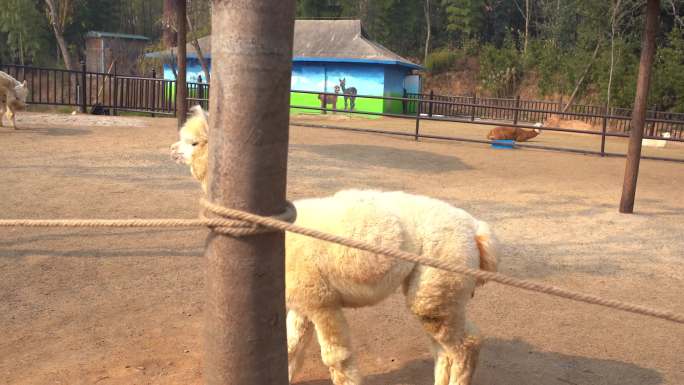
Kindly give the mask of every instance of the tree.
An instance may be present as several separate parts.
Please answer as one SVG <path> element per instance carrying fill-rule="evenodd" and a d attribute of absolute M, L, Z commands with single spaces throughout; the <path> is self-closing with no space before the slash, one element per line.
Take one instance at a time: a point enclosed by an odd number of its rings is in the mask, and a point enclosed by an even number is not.
<path fill-rule="evenodd" d="M 163 0 L 163 15 L 161 20 L 162 30 L 162 39 L 164 47 L 168 49 L 176 45 L 175 13 L 176 11 L 176 0 Z"/>
<path fill-rule="evenodd" d="M 611 47 L 610 68 L 608 84 L 607 88 L 606 105 L 606 110 L 610 112 L 611 100 L 611 91 L 613 75 L 615 58 L 615 40 L 616 26 L 618 19 L 618 13 L 620 9 L 621 0 L 611 0 L 612 6 L 611 29 L 610 41 L 611 39 Z"/>
<path fill-rule="evenodd" d="M 71 0 L 45 0 L 48 18 L 58 44 L 66 69 L 71 70 L 75 70 L 75 68 L 72 64 L 71 57 L 68 48 L 68 46 L 64 38 L 64 27 L 70 19 L 73 11 Z"/>
<path fill-rule="evenodd" d="M 42 6 L 42 0 L 38 1 L 38 8 L 35 0 L 1 0 L 0 5 L 3 9 L 12 9 L 12 12 L 0 12 L 0 41 L 4 40 L 6 44 L 0 44 L 0 61 L 6 61 L 13 62 L 17 61 L 23 65 L 28 61 L 33 63 L 45 57 L 44 53 L 46 48 L 49 47 L 49 31 L 44 28 L 44 20 L 40 10 Z"/>
<path fill-rule="evenodd" d="M 426 23 L 426 33 L 425 48 L 423 64 L 427 62 L 429 48 L 431 32 L 430 12 L 430 2 L 429 0 L 425 0 L 424 8 Z"/>
<path fill-rule="evenodd" d="M 516 6 L 524 19 L 525 23 L 524 40 L 523 53 L 526 54 L 528 45 L 529 37 L 530 13 L 530 0 L 525 0 L 525 10 L 523 11 L 518 2 L 518 0 L 514 0 Z"/>
<path fill-rule="evenodd" d="M 484 0 L 443 0 L 443 6 L 446 12 L 447 23 L 446 30 L 454 35 L 456 39 L 462 42 L 469 38 L 477 38 L 480 34 L 484 25 Z"/>

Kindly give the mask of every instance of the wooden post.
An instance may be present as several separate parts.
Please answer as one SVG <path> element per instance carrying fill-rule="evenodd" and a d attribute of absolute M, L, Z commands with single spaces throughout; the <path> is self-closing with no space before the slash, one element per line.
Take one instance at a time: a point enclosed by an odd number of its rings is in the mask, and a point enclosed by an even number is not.
<path fill-rule="evenodd" d="M 285 208 L 291 68 L 295 5 L 293 0 L 257 0 L 243 1 L 213 0 L 212 19 L 212 81 L 210 89 L 209 172 L 208 197 L 214 203 L 263 215 L 282 213 Z M 211 233 L 208 238 L 206 251 L 207 265 L 203 373 L 205 385 L 288 385 L 288 373 L 285 317 L 284 272 L 284 233 L 273 232 L 237 238 Z"/>
<path fill-rule="evenodd" d="M 433 107 L 434 91 L 432 90 L 430 91 L 429 100 L 430 100 L 429 105 L 429 109 L 428 116 L 431 117 L 433 116 Z"/>
<path fill-rule="evenodd" d="M 178 71 L 176 85 L 176 108 L 177 124 L 178 130 L 184 124 L 187 114 L 187 84 L 186 80 L 187 72 L 186 32 L 187 23 L 186 18 L 187 0 L 177 0 L 176 8 L 177 40 L 177 55 Z"/>
<path fill-rule="evenodd" d="M 640 63 L 634 107 L 632 114 L 630 138 L 622 193 L 619 211 L 623 213 L 632 213 L 634 204 L 640 160 L 644 125 L 645 121 L 651 72 L 656 49 L 655 38 L 658 27 L 660 0 L 647 0 L 645 28 L 643 33 Z"/>

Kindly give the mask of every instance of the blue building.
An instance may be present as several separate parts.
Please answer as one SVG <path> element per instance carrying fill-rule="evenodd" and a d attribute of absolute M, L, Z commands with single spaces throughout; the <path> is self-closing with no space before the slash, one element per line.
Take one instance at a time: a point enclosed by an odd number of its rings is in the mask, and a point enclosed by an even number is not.
<path fill-rule="evenodd" d="M 421 87 L 418 72 L 422 67 L 396 54 L 379 44 L 369 40 L 359 20 L 296 20 L 293 51 L 292 88 L 291 105 L 320 107 L 321 103 L 317 94 L 304 93 L 295 91 L 335 92 L 335 86 L 341 86 L 342 79 L 348 93 L 353 86 L 358 96 L 355 101 L 355 110 L 371 112 L 402 112 L 402 103 L 360 97 L 364 95 L 375 96 L 402 96 L 405 92 L 414 93 L 419 92 Z M 189 44 L 187 50 L 187 78 L 189 82 L 196 82 L 200 76 L 204 77 L 195 49 Z M 211 66 L 211 37 L 200 38 L 200 45 L 206 60 Z M 169 64 L 164 64 L 164 79 L 174 79 L 174 72 Z M 173 53 L 169 50 L 147 54 L 153 57 L 170 57 Z M 337 109 L 344 109 L 344 100 L 341 89 L 337 103 Z"/>

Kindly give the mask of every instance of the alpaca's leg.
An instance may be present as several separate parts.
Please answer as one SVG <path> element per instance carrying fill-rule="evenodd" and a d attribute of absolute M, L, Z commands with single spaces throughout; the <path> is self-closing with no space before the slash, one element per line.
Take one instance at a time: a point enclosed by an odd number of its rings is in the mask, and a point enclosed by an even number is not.
<path fill-rule="evenodd" d="M 5 107 L 6 109 L 4 102 L 3 103 L 0 99 L 0 127 L 3 127 L 3 122 L 5 111 Z"/>
<path fill-rule="evenodd" d="M 340 308 L 319 309 L 316 313 L 311 315 L 311 319 L 314 323 L 318 339 L 321 349 L 321 356 L 324 363 L 329 369 L 332 381 L 334 385 L 361 385 L 361 376 L 355 364 L 351 349 L 351 344 L 349 334 L 349 327 Z"/>
<path fill-rule="evenodd" d="M 466 281 L 462 282 L 454 281 L 453 275 L 430 268 L 419 267 L 409 279 L 405 288 L 409 308 L 418 318 L 422 324 L 424 329 L 438 346 L 435 350 L 435 385 L 470 385 L 476 367 L 479 350 L 479 338 L 466 333 L 465 308 L 475 282 Z"/>
<path fill-rule="evenodd" d="M 293 310 L 289 310 L 287 314 L 287 335 L 289 374 L 289 381 L 291 382 L 301 365 L 304 354 L 303 354 L 306 347 L 310 341 L 313 334 L 312 322 L 308 318 Z"/>
<path fill-rule="evenodd" d="M 433 340 L 432 342 L 433 352 L 435 362 L 434 371 L 434 385 L 448 385 L 449 381 L 451 366 L 451 362 L 449 357 L 444 350 L 441 345 Z"/>
<path fill-rule="evenodd" d="M 11 123 L 12 128 L 16 129 L 15 113 L 14 112 L 12 108 L 8 105 L 7 108 L 6 114 Z"/>

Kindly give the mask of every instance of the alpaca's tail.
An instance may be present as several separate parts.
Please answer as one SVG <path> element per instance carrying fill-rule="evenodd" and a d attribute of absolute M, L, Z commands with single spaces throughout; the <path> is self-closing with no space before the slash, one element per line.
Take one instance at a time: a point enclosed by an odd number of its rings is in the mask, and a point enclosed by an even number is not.
<path fill-rule="evenodd" d="M 477 226 L 475 239 L 480 255 L 480 269 L 491 272 L 496 272 L 498 261 L 495 252 L 495 240 L 487 223 L 481 221 L 477 221 Z M 477 285 L 481 285 L 485 283 L 485 280 L 477 279 Z"/>

